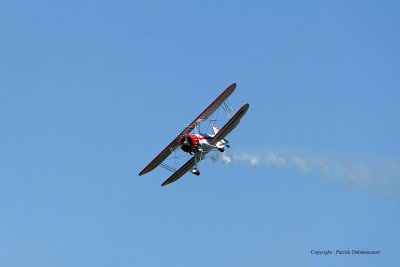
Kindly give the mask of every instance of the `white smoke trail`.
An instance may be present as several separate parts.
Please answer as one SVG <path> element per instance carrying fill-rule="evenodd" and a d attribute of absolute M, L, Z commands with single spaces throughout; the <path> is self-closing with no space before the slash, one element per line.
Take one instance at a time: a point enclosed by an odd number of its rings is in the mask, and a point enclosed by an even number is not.
<path fill-rule="evenodd" d="M 307 156 L 292 152 L 280 153 L 270 151 L 264 155 L 258 154 L 230 152 L 218 153 L 210 157 L 216 162 L 221 162 L 227 165 L 237 162 L 245 163 L 254 168 L 261 166 L 273 168 L 291 168 L 299 171 L 304 174 L 312 172 L 316 172 L 322 177 L 326 179 L 335 179 L 349 187 L 355 188 L 359 188 L 377 193 L 385 198 L 392 197 L 400 194 L 400 161 L 395 161 L 384 163 L 379 165 L 368 162 L 349 160 L 346 161 L 334 159 L 323 155 Z"/>
<path fill-rule="evenodd" d="M 272 152 L 269 152 L 266 158 L 266 162 L 269 166 L 274 167 L 276 168 L 281 167 L 287 163 L 287 160 L 284 158 L 279 156 Z"/>

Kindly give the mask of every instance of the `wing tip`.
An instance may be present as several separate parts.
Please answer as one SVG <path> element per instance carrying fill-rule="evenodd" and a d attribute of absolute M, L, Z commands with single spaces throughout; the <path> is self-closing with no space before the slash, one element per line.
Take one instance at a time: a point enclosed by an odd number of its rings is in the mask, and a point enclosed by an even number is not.
<path fill-rule="evenodd" d="M 173 182 L 169 181 L 169 179 L 165 180 L 161 185 L 163 187 Z"/>
<path fill-rule="evenodd" d="M 141 176 L 149 172 L 149 170 L 147 170 L 147 166 L 146 168 L 142 170 L 139 174 L 139 176 Z"/>
<path fill-rule="evenodd" d="M 250 103 L 247 103 L 243 106 L 245 106 L 246 113 L 247 111 L 248 110 L 250 105 L 248 104 Z"/>

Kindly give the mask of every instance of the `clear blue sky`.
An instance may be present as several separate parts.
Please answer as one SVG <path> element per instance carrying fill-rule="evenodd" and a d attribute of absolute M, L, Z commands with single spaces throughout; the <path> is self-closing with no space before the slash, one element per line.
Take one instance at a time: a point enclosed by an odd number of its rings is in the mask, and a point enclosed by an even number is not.
<path fill-rule="evenodd" d="M 214 1 L 16 1 L 0 2 L 0 266 L 228 266 L 394 266 L 400 262 L 400 201 L 399 197 L 400 115 L 400 5 L 398 1 Z M 232 82 L 238 82 L 237 91 L 231 96 L 231 104 L 237 108 L 248 101 L 250 108 L 242 122 L 230 137 L 232 144 L 231 153 L 255 154 L 265 159 L 271 152 L 291 160 L 294 154 L 309 160 L 320 155 L 328 158 L 335 171 L 327 177 L 316 169 L 301 171 L 289 164 L 276 168 L 263 164 L 250 169 L 247 163 L 237 162 L 228 166 L 207 161 L 202 166 L 202 174 L 199 178 L 189 174 L 170 186 L 159 187 L 169 174 L 161 169 L 139 177 L 138 172 L 189 122 Z M 320 256 L 311 255 L 311 249 L 349 249 L 382 250 L 379 256 L 342 255 Z M 349 182 L 345 169 L 355 169 L 357 174 L 358 183 Z"/>

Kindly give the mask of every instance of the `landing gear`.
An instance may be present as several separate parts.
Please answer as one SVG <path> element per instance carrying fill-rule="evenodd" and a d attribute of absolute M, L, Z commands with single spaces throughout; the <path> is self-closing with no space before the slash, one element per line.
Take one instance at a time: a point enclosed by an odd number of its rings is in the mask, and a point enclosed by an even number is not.
<path fill-rule="evenodd" d="M 194 166 L 191 171 L 193 175 L 199 176 L 200 174 L 199 167 L 198 169 L 198 164 L 201 159 L 203 151 L 201 148 L 198 148 L 198 149 L 194 151 L 194 158 L 195 162 Z"/>
<path fill-rule="evenodd" d="M 201 175 L 200 174 L 200 172 L 196 167 L 194 168 L 193 168 L 191 172 L 197 176 Z"/>

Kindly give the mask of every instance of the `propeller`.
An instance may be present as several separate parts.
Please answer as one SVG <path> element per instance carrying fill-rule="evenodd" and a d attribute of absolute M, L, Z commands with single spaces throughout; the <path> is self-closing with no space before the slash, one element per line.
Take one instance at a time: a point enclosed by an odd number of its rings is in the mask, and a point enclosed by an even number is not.
<path fill-rule="evenodd" d="M 188 152 L 189 152 L 193 144 L 193 141 L 189 138 L 187 134 L 186 134 L 184 138 L 184 141 L 181 143 L 181 147 L 183 151 Z"/>

